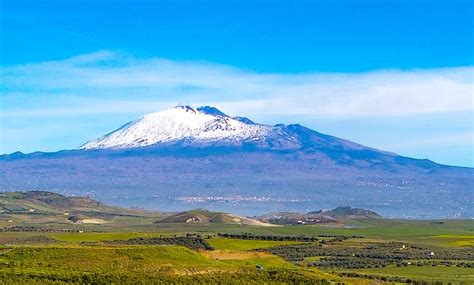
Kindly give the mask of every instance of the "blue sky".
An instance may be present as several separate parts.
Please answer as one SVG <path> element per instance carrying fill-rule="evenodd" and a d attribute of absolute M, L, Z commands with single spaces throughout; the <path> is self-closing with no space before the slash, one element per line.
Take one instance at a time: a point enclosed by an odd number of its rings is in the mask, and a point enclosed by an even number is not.
<path fill-rule="evenodd" d="M 212 104 L 232 115 L 244 115 L 264 123 L 301 123 L 316 130 L 401 154 L 456 165 L 474 166 L 473 141 L 473 64 L 474 3 L 469 1 L 297 1 L 86 1 L 1 1 L 0 29 L 2 80 L 0 96 L 0 153 L 44 151 L 75 148 L 88 140 L 104 133 L 139 115 L 181 103 L 197 105 Z"/>

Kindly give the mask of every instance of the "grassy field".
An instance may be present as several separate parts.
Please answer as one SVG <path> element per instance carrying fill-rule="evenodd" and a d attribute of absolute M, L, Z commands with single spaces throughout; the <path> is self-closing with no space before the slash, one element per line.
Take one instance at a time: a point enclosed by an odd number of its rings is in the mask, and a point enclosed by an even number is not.
<path fill-rule="evenodd" d="M 117 283 L 127 283 L 131 277 L 152 284 L 157 280 L 167 280 L 171 282 L 187 284 L 191 282 L 215 283 L 219 280 L 227 280 L 230 285 L 235 279 L 248 280 L 247 284 L 258 284 L 257 280 L 269 283 L 276 282 L 291 283 L 298 279 L 303 284 L 310 284 L 316 282 L 344 282 L 350 284 L 377 284 L 394 277 L 393 282 L 406 279 L 431 282 L 436 281 L 455 284 L 467 284 L 474 283 L 474 269 L 454 266 L 410 266 L 398 267 L 393 264 L 382 268 L 318 268 L 307 264 L 324 260 L 322 256 L 309 256 L 300 261 L 296 262 L 259 250 L 273 248 L 278 246 L 305 245 L 316 245 L 329 238 L 320 238 L 319 242 L 282 241 L 270 240 L 251 240 L 217 237 L 215 232 L 223 232 L 286 235 L 359 235 L 364 237 L 350 238 L 321 248 L 356 249 L 374 245 L 381 245 L 396 241 L 412 245 L 430 246 L 430 248 L 469 252 L 473 252 L 472 241 L 474 237 L 471 222 L 449 221 L 443 224 L 431 224 L 427 222 L 414 222 L 406 228 L 402 221 L 389 221 L 381 225 L 379 221 L 364 228 L 329 228 L 322 226 L 287 226 L 275 228 L 232 225 L 193 225 L 163 224 L 151 231 L 151 226 L 139 233 L 125 227 L 121 232 L 114 232 L 107 228 L 107 232 L 88 232 L 88 227 L 83 225 L 83 232 L 56 232 L 50 233 L 28 232 L 1 232 L 0 237 L 0 275 L 5 280 L 13 280 L 11 284 L 46 284 L 52 280 L 60 279 L 63 284 L 77 284 L 80 280 L 94 278 L 100 284 Z M 165 245 L 104 245 L 99 242 L 126 240 L 134 238 L 152 238 L 180 236 L 186 233 L 201 234 L 214 250 L 193 250 L 181 246 Z M 455 228 L 455 224 L 462 224 L 464 228 Z M 346 275 L 357 272 L 357 276 Z M 472 259 L 462 261 L 473 263 Z"/>
<path fill-rule="evenodd" d="M 411 220 L 393 220 L 378 218 L 343 219 L 333 224 L 269 226 L 259 225 L 246 218 L 245 222 L 236 222 L 235 216 L 201 210 L 174 214 L 152 213 L 109 207 L 86 198 L 71 198 L 48 193 L 16 193 L 0 195 L 0 284 L 209 284 L 388 284 L 410 283 L 423 284 L 474 284 L 474 220 L 415 221 Z M 203 223 L 187 223 L 188 218 L 200 216 Z M 90 224 L 83 222 L 91 219 L 102 222 Z M 74 222 L 71 218 L 78 218 L 81 222 Z"/>
<path fill-rule="evenodd" d="M 474 221 L 447 221 L 441 225 L 431 223 L 427 221 L 396 221 L 384 220 L 371 223 L 362 228 L 334 228 L 322 226 L 293 226 L 271 227 L 246 226 L 223 224 L 205 224 L 199 225 L 177 224 L 150 224 L 141 226 L 131 225 L 125 225 L 119 228 L 112 228 L 107 225 L 70 225 L 62 227 L 78 231 L 82 229 L 83 233 L 71 232 L 38 233 L 24 232 L 19 233 L 13 232 L 5 232 L 0 234 L 0 243 L 4 243 L 10 239 L 40 234 L 49 236 L 67 242 L 97 241 L 111 239 L 126 239 L 134 237 L 149 237 L 163 235 L 168 236 L 176 234 L 180 235 L 188 233 L 215 234 L 219 232 L 234 233 L 240 233 L 244 232 L 263 235 L 306 235 L 310 236 L 327 235 L 333 235 L 362 236 L 367 239 L 401 241 L 428 245 L 436 247 L 472 247 L 474 243 Z"/>
<path fill-rule="evenodd" d="M 439 266 L 435 268 L 419 267 L 415 266 L 407 267 L 401 267 L 391 266 L 384 268 L 375 268 L 354 270 L 354 272 L 382 276 L 390 276 L 403 277 L 433 282 L 438 281 L 446 283 L 457 283 L 474 284 L 474 269 L 470 268 L 463 268 Z"/>
<path fill-rule="evenodd" d="M 431 243 L 435 244 L 446 245 L 453 247 L 473 247 L 474 245 L 474 235 L 461 235 L 443 234 L 445 235 L 440 235 L 424 237 L 420 238 L 419 241 L 423 241 L 427 243 Z"/>
<path fill-rule="evenodd" d="M 135 246 L 119 247 L 70 245 L 52 246 L 38 246 L 18 247 L 7 250 L 0 251 L 0 276 L 33 277 L 40 280 L 61 279 L 72 283 L 79 278 L 91 278 L 83 276 L 101 276 L 100 283 L 108 284 L 108 280 L 123 276 L 148 283 L 167 279 L 171 282 L 189 284 L 188 281 L 182 281 L 181 276 L 195 276 L 199 281 L 227 280 L 231 283 L 236 280 L 247 278 L 251 284 L 255 280 L 262 280 L 271 281 L 271 276 L 266 276 L 263 270 L 256 269 L 256 265 L 261 266 L 266 273 L 277 272 L 285 275 L 282 280 L 296 280 L 300 279 L 306 282 L 314 281 L 329 277 L 337 281 L 340 277 L 311 270 L 302 271 L 294 265 L 285 261 L 279 257 L 263 253 L 239 251 L 224 251 L 198 252 L 179 246 Z M 31 280 L 24 278 L 25 284 L 30 284 Z M 124 282 L 128 283 L 127 279 L 120 279 L 120 283 Z M 11 279 L 16 282 L 21 280 Z"/>
<path fill-rule="evenodd" d="M 281 245 L 297 244 L 302 242 L 282 241 L 274 241 L 252 240 L 231 239 L 229 238 L 220 238 L 216 237 L 218 238 L 213 238 L 209 240 L 209 244 L 216 249 L 235 250 L 249 250 L 261 248 L 266 248 Z"/>

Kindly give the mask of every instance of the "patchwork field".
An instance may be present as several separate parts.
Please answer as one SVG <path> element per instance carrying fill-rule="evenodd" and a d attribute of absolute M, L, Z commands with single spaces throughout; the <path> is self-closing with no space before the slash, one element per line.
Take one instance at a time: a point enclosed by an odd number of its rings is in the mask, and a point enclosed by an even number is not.
<path fill-rule="evenodd" d="M 474 255 L 471 243 L 473 236 L 465 234 L 473 228 L 453 229 L 448 221 L 445 225 L 419 227 L 419 231 L 402 231 L 398 225 L 366 228 L 328 228 L 317 226 L 287 226 L 278 228 L 229 226 L 220 227 L 235 233 L 247 233 L 237 238 L 227 238 L 217 235 L 216 228 L 202 225 L 184 227 L 177 225 L 173 233 L 171 224 L 144 232 L 89 232 L 86 224 L 82 225 L 82 232 L 1 232 L 0 237 L 0 274 L 3 284 L 77 284 L 91 281 L 101 284 L 142 282 L 148 284 L 173 283 L 178 284 L 201 283 L 226 284 L 295 283 L 310 284 L 336 282 L 355 284 L 438 282 L 456 284 L 474 284 Z M 193 245 L 186 245 L 186 240 L 200 240 L 209 245 L 210 249 L 192 249 Z M 396 255 L 402 246 L 410 247 L 406 256 L 392 259 L 390 251 Z M 307 237 L 310 232 L 317 241 L 309 242 L 282 240 L 277 239 L 295 239 Z M 352 251 L 362 253 L 366 250 L 368 254 L 354 257 Z M 351 268 L 351 264 L 367 264 L 359 268 Z M 185 243 L 180 245 L 172 245 L 175 239 Z M 377 252 L 389 258 L 371 256 Z M 435 251 L 436 259 L 429 256 L 428 252 Z M 302 254 L 301 259 L 293 257 L 295 252 Z M 452 231 L 464 232 L 455 236 Z M 156 244 L 164 241 L 171 244 Z M 286 256 L 286 249 L 292 254 Z M 331 266 L 326 262 L 335 262 Z"/>
<path fill-rule="evenodd" d="M 407 220 L 389 220 L 381 218 L 361 218 L 339 219 L 336 223 L 316 225 L 282 225 L 276 226 L 260 225 L 249 218 L 237 220 L 231 215 L 200 210 L 174 214 L 141 212 L 109 207 L 90 200 L 77 198 L 70 200 L 62 196 L 45 194 L 21 196 L 5 194 L 0 218 L 0 284 L 229 284 L 465 284 L 474 284 L 474 220 L 417 221 Z M 104 220 L 103 224 L 80 222 L 91 218 Z"/>

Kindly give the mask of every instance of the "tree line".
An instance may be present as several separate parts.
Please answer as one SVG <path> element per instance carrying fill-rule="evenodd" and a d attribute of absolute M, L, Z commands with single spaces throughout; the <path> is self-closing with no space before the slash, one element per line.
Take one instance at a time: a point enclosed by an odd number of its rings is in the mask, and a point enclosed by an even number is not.
<path fill-rule="evenodd" d="M 132 238 L 125 240 L 113 240 L 97 242 L 84 242 L 81 244 L 88 245 L 104 244 L 109 245 L 176 245 L 183 246 L 189 248 L 193 250 L 212 250 L 214 249 L 202 236 L 198 235 L 194 235 L 189 235 L 184 236 L 162 237 L 156 237 L 148 238 L 142 237 Z"/>

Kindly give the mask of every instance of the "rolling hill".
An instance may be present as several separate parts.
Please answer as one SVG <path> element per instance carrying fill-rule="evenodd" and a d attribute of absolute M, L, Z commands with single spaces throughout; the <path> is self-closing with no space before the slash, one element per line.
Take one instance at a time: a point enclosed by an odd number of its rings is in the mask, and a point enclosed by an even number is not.
<path fill-rule="evenodd" d="M 224 224 L 264 226 L 271 226 L 273 225 L 248 218 L 222 212 L 213 212 L 203 209 L 197 209 L 177 213 L 173 212 L 152 212 L 143 210 L 129 209 L 109 206 L 94 200 L 88 197 L 70 197 L 51 192 L 43 191 L 32 191 L 30 192 L 8 192 L 0 193 L 0 216 L 3 221 L 0 225 L 8 226 L 7 219 L 12 225 L 21 226 L 42 225 L 81 224 L 101 224 L 110 225 L 114 224 L 131 226 L 143 224 Z"/>
<path fill-rule="evenodd" d="M 30 192 L 8 192 L 0 193 L 0 215 L 3 221 L 7 221 L 13 225 L 29 225 L 70 224 L 98 224 L 113 223 L 116 219 L 157 218 L 161 216 L 161 213 L 143 211 L 107 206 L 88 197 L 69 197 L 52 192 L 42 191 L 32 191 Z"/>
<path fill-rule="evenodd" d="M 245 217 L 233 215 L 228 213 L 218 212 L 213 212 L 203 209 L 198 209 L 176 213 L 171 213 L 167 215 L 163 218 L 156 221 L 155 223 L 176 223 L 199 224 L 235 224 L 259 226 L 274 226 L 274 225 Z"/>

